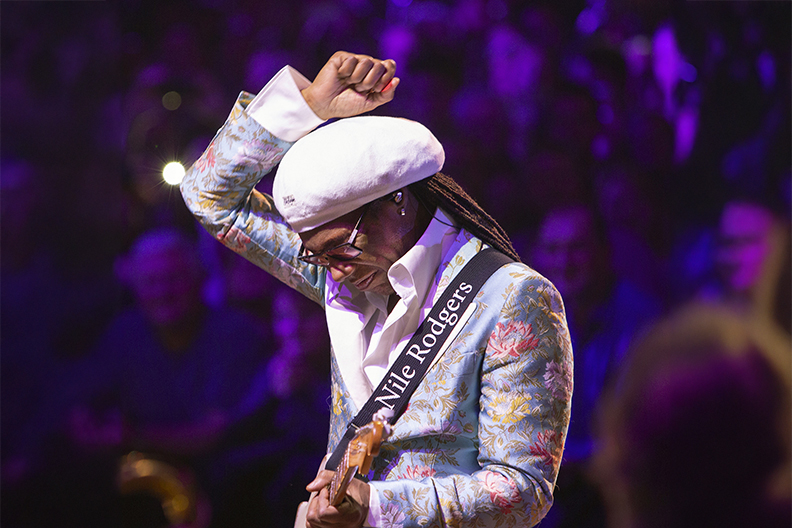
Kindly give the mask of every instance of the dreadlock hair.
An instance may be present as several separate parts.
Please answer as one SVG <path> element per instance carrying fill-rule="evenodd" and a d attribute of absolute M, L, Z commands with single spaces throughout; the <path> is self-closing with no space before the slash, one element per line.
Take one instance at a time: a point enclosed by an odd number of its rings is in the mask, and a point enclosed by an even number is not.
<path fill-rule="evenodd" d="M 451 177 L 439 172 L 430 177 L 412 184 L 407 187 L 418 199 L 425 206 L 432 212 L 438 207 L 442 208 L 457 224 L 485 242 L 518 262 L 520 259 L 504 229 L 471 197 Z"/>

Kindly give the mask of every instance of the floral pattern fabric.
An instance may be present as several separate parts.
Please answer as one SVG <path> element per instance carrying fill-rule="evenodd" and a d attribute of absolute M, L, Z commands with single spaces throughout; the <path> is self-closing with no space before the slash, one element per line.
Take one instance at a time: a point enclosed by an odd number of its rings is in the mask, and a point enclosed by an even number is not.
<path fill-rule="evenodd" d="M 494 527 L 523 527 L 536 525 L 550 508 L 568 426 L 572 387 L 572 353 L 562 300 L 551 283 L 523 263 L 509 263 L 490 277 L 477 296 L 475 312 L 423 379 L 374 462 L 368 479 L 381 507 L 376 513 L 382 526 L 403 528 L 423 526 Z M 182 182 L 184 200 L 202 224 L 222 243 L 317 302 L 323 302 L 325 270 L 298 261 L 299 239 L 277 213 L 271 198 L 252 189 L 279 161 L 292 144 L 273 137 L 244 112 L 250 95 L 243 93 L 225 124 Z M 335 355 L 331 353 L 332 397 L 328 451 L 333 449 L 357 411 L 341 376 Z M 462 229 L 465 244 L 437 271 L 438 296 L 469 259 L 482 249 L 482 242 Z"/>

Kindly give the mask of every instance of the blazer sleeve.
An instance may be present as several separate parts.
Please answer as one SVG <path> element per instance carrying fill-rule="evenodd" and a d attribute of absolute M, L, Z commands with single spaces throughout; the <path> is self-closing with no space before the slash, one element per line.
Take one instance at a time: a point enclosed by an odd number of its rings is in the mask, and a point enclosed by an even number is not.
<path fill-rule="evenodd" d="M 252 94 L 242 92 L 228 118 L 200 157 L 187 172 L 180 186 L 185 203 L 202 226 L 214 237 L 226 246 L 316 302 L 322 303 L 325 274 L 319 267 L 305 264 L 297 259 L 300 246 L 299 236 L 293 232 L 275 208 L 272 197 L 255 189 L 256 184 L 277 165 L 293 143 L 280 139 L 265 129 L 247 113 L 247 107 L 252 99 Z"/>
<path fill-rule="evenodd" d="M 471 471 L 428 476 L 399 474 L 395 479 L 370 482 L 379 499 L 378 526 L 406 528 L 416 526 L 494 527 L 535 526 L 550 508 L 569 421 L 572 386 L 572 350 L 562 301 L 554 285 L 534 272 L 519 272 L 511 265 L 495 274 L 501 278 L 498 288 L 502 305 L 480 303 L 478 317 L 487 321 L 481 340 L 476 341 L 483 356 L 478 374 L 478 424 L 472 440 L 477 446 L 478 467 Z M 486 315 L 493 308 L 495 316 Z"/>

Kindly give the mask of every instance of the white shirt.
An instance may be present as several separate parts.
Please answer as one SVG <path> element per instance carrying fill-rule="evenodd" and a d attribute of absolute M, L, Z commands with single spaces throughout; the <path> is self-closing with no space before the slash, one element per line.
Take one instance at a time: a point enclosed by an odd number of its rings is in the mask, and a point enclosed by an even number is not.
<path fill-rule="evenodd" d="M 331 340 L 345 384 L 358 408 L 362 407 L 405 346 L 420 323 L 430 310 L 436 294 L 435 275 L 445 256 L 456 252 L 462 242 L 455 243 L 459 231 L 439 208 L 420 240 L 388 270 L 388 280 L 400 299 L 389 315 L 387 311 L 387 297 L 384 295 L 357 291 L 354 286 L 335 282 L 328 273 L 326 295 L 326 315 Z"/>

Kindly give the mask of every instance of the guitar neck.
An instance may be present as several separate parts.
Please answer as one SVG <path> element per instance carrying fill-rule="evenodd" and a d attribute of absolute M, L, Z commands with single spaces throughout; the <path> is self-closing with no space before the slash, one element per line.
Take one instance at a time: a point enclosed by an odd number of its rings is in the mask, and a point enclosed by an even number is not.
<path fill-rule="evenodd" d="M 354 466 L 350 467 L 349 462 L 350 454 L 347 448 L 342 459 L 339 463 L 332 480 L 330 484 L 329 493 L 329 500 L 330 504 L 336 507 L 341 504 L 346 494 L 346 490 L 349 484 L 354 477 L 358 470 L 358 466 Z"/>
<path fill-rule="evenodd" d="M 387 420 L 393 415 L 388 415 L 381 411 L 374 415 L 373 421 L 358 430 L 347 446 L 343 456 L 339 462 L 332 480 L 329 486 L 329 500 L 330 504 L 337 507 L 344 499 L 348 487 L 356 473 L 367 474 L 370 469 L 373 458 L 378 455 L 381 443 L 388 438 L 391 432 L 391 427 Z"/>

